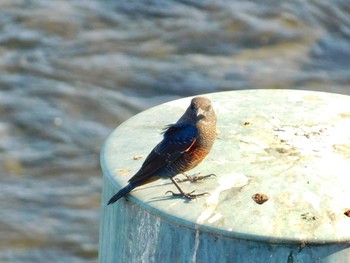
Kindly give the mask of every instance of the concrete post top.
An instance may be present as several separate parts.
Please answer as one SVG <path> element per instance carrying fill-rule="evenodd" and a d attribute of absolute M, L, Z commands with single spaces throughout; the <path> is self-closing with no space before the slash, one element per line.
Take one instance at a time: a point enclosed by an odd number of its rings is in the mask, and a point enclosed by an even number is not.
<path fill-rule="evenodd" d="M 217 138 L 212 150 L 205 160 L 188 174 L 200 173 L 203 175 L 213 173 L 217 176 L 194 183 L 185 182 L 180 184 L 185 191 L 207 192 L 211 194 L 191 201 L 164 194 L 167 190 L 177 191 L 170 180 L 159 180 L 136 189 L 128 195 L 129 202 L 133 202 L 164 219 L 186 227 L 197 229 L 217 235 L 246 239 L 283 243 L 304 243 L 314 244 L 350 242 L 350 217 L 346 216 L 350 207 L 350 96 L 318 92 L 290 90 L 244 90 L 207 94 L 203 95 L 211 100 L 217 115 Z M 162 131 L 165 125 L 176 122 L 188 106 L 191 98 L 185 98 L 160 105 L 145 111 L 133 117 L 122 124 L 110 135 L 103 148 L 101 155 L 101 163 L 104 173 L 115 187 L 115 192 L 126 185 L 128 180 L 141 166 L 147 155 L 162 138 Z M 184 178 L 182 174 L 175 178 Z M 113 209 L 112 205 L 105 209 Z"/>

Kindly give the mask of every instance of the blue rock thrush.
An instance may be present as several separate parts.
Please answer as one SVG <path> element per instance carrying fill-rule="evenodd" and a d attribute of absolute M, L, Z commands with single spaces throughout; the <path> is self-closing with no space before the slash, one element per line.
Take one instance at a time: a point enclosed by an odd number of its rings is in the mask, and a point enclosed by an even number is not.
<path fill-rule="evenodd" d="M 118 192 L 109 200 L 108 204 L 112 204 L 122 197 L 127 194 L 136 187 L 152 182 L 161 178 L 165 178 L 169 179 L 173 182 L 180 193 L 175 193 L 168 191 L 175 196 L 179 196 L 192 199 L 207 193 L 200 194 L 186 193 L 180 188 L 178 183 L 172 178 L 178 174 L 183 173 L 197 166 L 207 155 L 210 151 L 216 138 L 216 116 L 211 104 L 210 100 L 204 97 L 194 97 L 190 105 L 180 119 L 174 124 L 168 125 L 162 140 L 148 155 L 139 171 L 129 180 L 129 184 Z M 201 179 L 209 176 L 203 176 Z"/>

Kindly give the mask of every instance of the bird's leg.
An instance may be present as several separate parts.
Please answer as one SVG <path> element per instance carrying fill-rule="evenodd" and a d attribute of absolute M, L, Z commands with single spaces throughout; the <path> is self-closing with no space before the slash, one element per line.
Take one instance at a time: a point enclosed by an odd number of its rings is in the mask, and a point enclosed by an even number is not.
<path fill-rule="evenodd" d="M 178 183 L 183 182 L 189 181 L 190 182 L 196 182 L 202 180 L 203 180 L 212 176 L 216 176 L 216 175 L 212 173 L 213 174 L 203 175 L 205 176 L 200 176 L 200 172 L 198 173 L 197 173 L 193 175 L 182 174 L 187 178 L 185 179 L 176 179 L 176 180 Z"/>
<path fill-rule="evenodd" d="M 206 192 L 198 194 L 193 194 L 194 191 L 193 191 L 189 193 L 185 193 L 180 187 L 176 181 L 171 177 L 170 178 L 170 179 L 174 184 L 180 193 L 175 193 L 172 191 L 168 191 L 164 194 L 170 193 L 174 196 L 178 196 L 185 197 L 189 199 L 194 199 L 201 196 L 208 195 L 210 194 Z"/>

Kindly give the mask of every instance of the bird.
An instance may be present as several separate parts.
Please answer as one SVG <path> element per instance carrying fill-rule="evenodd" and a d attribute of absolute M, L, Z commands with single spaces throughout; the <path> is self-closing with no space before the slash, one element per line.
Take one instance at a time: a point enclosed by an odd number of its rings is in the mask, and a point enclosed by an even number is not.
<path fill-rule="evenodd" d="M 194 191 L 187 193 L 183 191 L 173 177 L 179 174 L 183 174 L 197 166 L 208 154 L 211 150 L 216 138 L 216 126 L 217 118 L 211 102 L 208 98 L 200 96 L 192 98 L 190 105 L 176 123 L 167 125 L 163 134 L 163 139 L 153 149 L 146 158 L 141 167 L 129 180 L 127 185 L 110 198 L 108 205 L 113 204 L 121 198 L 137 187 L 150 183 L 159 179 L 170 179 L 180 193 L 169 191 L 174 196 L 179 196 L 189 199 L 193 199 L 208 193 L 197 194 L 193 194 Z M 196 180 L 201 179 L 197 175 Z"/>

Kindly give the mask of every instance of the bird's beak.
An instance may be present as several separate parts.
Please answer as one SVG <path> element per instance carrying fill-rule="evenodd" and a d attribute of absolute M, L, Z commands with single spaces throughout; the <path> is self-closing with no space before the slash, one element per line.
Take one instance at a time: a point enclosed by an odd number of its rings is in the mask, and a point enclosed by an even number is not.
<path fill-rule="evenodd" d="M 204 111 L 200 108 L 198 108 L 197 115 L 197 117 L 204 117 Z"/>

